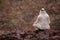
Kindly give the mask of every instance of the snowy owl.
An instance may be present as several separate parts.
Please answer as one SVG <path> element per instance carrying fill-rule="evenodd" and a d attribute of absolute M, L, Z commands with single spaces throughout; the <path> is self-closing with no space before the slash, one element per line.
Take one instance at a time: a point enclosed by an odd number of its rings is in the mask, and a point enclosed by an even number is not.
<path fill-rule="evenodd" d="M 38 28 L 41 29 L 50 29 L 50 24 L 49 26 L 50 22 L 50 18 L 48 14 L 47 13 L 43 7 L 40 11 L 38 16 L 36 20 L 33 25 L 37 30 Z"/>

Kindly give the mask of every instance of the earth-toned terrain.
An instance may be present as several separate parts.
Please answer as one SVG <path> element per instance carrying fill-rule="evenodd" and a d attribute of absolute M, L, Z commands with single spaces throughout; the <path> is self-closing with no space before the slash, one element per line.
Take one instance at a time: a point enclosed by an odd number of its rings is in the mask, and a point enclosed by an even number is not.
<path fill-rule="evenodd" d="M 25 37 L 27 36 L 28 39 L 26 39 L 22 37 L 22 40 L 38 40 L 38 39 L 40 40 L 39 38 L 41 38 L 39 35 L 42 35 L 42 37 L 46 37 L 47 39 L 46 40 L 50 39 L 49 40 L 59 40 L 60 39 L 59 37 L 60 37 L 60 36 L 57 35 L 60 35 L 59 33 L 60 33 L 60 0 L 0 0 L 0 34 L 2 34 L 0 37 L 1 37 L 1 40 L 3 40 L 3 37 L 5 37 L 6 40 L 6 35 L 8 36 L 8 39 L 10 37 L 10 38 L 13 38 L 12 40 L 15 39 L 15 36 L 14 36 L 14 38 L 12 37 L 13 34 L 12 33 L 11 31 L 16 31 L 14 34 L 15 35 L 15 33 L 18 33 L 18 36 L 20 33 L 24 31 L 24 34 L 23 35 L 25 34 L 25 32 L 27 32 Z M 36 33 L 34 32 L 35 31 L 35 28 L 32 25 L 33 24 L 39 14 L 39 12 L 42 7 L 44 7 L 46 11 L 49 15 L 51 20 L 51 23 L 50 22 L 51 30 L 52 30 L 52 36 L 48 38 L 48 37 L 45 36 L 51 35 L 49 33 L 47 35 L 45 35 L 45 32 L 43 31 L 40 32 L 39 30 L 38 33 Z M 9 33 L 8 34 L 4 34 L 7 33 L 7 31 L 9 31 Z M 28 33 L 30 36 L 27 36 L 27 33 Z M 42 38 L 41 40 L 45 40 L 44 38 Z M 17 40 L 20 40 L 18 38 L 16 38 Z M 9 36 L 10 34 L 9 33 L 11 33 L 11 36 Z M 29 39 L 32 36 L 32 39 Z M 20 33 L 16 32 L 19 31 Z M 36 37 L 33 36 L 34 34 Z M 28 31 L 30 31 L 29 33 Z M 32 33 L 32 35 L 30 35 Z M 20 31 L 22 31 L 20 32 Z M 40 34 L 40 33 L 42 33 Z M 37 38 L 35 39 L 35 38 Z M 54 31 L 53 31 L 54 30 Z M 33 33 L 32 32 L 33 32 Z M 16 34 L 17 35 L 17 34 Z M 3 36 L 2 35 L 3 35 Z M 5 36 L 4 35 L 5 35 Z M 21 36 L 21 35 L 20 35 Z"/>
<path fill-rule="evenodd" d="M 52 29 L 50 33 L 47 32 L 46 34 L 46 31 L 42 30 L 38 30 L 36 31 L 30 31 L 26 32 L 14 31 L 9 32 L 9 31 L 1 35 L 0 36 L 0 40 L 60 40 L 60 31 L 55 31 L 57 30 L 53 31 L 55 30 L 52 31 Z"/>

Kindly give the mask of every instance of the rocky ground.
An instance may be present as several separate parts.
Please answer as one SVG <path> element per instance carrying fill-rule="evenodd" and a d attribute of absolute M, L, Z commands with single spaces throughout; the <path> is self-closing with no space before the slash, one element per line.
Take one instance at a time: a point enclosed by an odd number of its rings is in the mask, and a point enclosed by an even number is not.
<path fill-rule="evenodd" d="M 0 36 L 0 40 L 60 40 L 60 31 L 54 30 L 49 33 L 51 34 L 47 33 L 45 32 L 47 31 L 41 30 L 37 30 L 35 31 L 31 31 L 25 32 L 15 31 L 7 32 L 1 35 Z"/>

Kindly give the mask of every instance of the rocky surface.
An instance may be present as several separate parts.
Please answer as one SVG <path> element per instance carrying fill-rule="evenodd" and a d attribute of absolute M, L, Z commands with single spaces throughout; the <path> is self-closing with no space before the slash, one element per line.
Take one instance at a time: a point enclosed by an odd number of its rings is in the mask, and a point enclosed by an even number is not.
<path fill-rule="evenodd" d="M 1 35 L 0 36 L 0 40 L 60 40 L 60 31 L 55 31 L 57 30 L 53 31 L 50 31 L 53 33 L 50 34 L 46 33 L 43 29 L 43 31 L 38 30 L 36 31 L 32 31 L 24 32 L 16 31 L 18 32 L 15 31 L 7 32 Z"/>

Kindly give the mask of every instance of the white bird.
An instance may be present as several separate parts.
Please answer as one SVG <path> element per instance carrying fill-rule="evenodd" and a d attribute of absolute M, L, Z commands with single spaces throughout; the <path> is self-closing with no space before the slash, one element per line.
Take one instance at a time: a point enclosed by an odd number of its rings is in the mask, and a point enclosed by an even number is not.
<path fill-rule="evenodd" d="M 48 14 L 47 13 L 43 7 L 40 11 L 40 12 L 36 20 L 33 25 L 37 30 L 38 28 L 41 29 L 50 29 L 50 24 L 49 26 L 50 22 L 50 18 Z"/>

